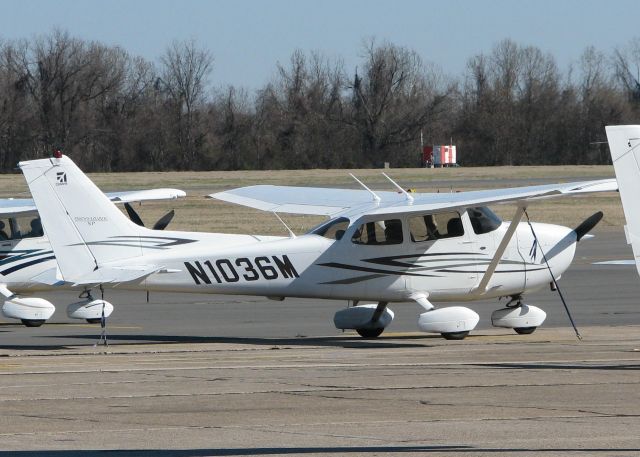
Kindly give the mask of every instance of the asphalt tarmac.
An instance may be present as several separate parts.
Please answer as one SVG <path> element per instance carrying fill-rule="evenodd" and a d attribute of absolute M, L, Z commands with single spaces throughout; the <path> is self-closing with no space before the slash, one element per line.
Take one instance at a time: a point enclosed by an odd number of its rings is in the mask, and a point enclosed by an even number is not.
<path fill-rule="evenodd" d="M 144 292 L 108 291 L 106 297 L 117 307 L 107 326 L 109 346 L 96 346 L 101 327 L 68 320 L 63 308 L 77 297 L 71 293 L 42 294 L 59 306 L 55 317 L 41 328 L 29 329 L 5 320 L 0 324 L 0 456 L 136 456 L 151 457 L 281 455 L 446 455 L 499 456 L 510 455 L 640 455 L 640 280 L 634 267 L 591 265 L 595 262 L 632 257 L 620 231 L 602 230 L 592 239 L 580 243 L 574 264 L 559 283 L 584 340 L 576 340 L 557 293 L 547 290 L 528 295 L 525 302 L 542 307 L 549 314 L 546 324 L 531 335 L 519 336 L 508 330 L 490 328 L 490 312 L 504 304 L 493 300 L 468 304 L 482 316 L 479 326 L 465 341 L 449 341 L 415 332 L 419 308 L 411 304 L 393 305 L 397 318 L 378 340 L 363 340 L 354 334 L 337 331 L 332 324 L 333 313 L 346 303 L 328 301 L 287 299 L 281 303 L 253 297 L 152 294 L 148 304 Z"/>

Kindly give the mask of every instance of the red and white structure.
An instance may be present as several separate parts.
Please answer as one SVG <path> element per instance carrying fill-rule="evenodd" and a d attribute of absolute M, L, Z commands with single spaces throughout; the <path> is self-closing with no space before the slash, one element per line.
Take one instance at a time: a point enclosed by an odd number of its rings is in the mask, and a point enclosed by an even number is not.
<path fill-rule="evenodd" d="M 431 146 L 423 146 L 423 154 L 422 161 L 424 167 L 442 167 L 455 166 L 457 163 L 457 154 L 455 145 L 435 145 Z"/>

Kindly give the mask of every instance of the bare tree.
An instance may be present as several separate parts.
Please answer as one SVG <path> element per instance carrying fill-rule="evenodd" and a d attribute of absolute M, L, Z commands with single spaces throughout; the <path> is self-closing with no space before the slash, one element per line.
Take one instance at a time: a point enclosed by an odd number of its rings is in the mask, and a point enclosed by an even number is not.
<path fill-rule="evenodd" d="M 352 86 L 352 118 L 346 121 L 359 131 L 363 156 L 368 164 L 380 164 L 385 161 L 395 161 L 396 165 L 407 165 L 412 161 L 402 154 L 406 145 L 410 143 L 416 144 L 420 129 L 432 122 L 439 116 L 451 89 L 442 87 L 443 78 L 435 68 L 427 68 L 417 54 L 411 50 L 388 43 L 378 46 L 372 39 L 365 47 L 365 61 L 362 73 L 356 72 Z M 415 148 L 413 164 L 417 164 L 419 155 Z"/>
<path fill-rule="evenodd" d="M 194 41 L 182 42 L 175 41 L 169 46 L 161 58 L 163 67 L 161 71 L 164 87 L 173 104 L 175 118 L 177 122 L 177 138 L 180 155 L 183 159 L 182 167 L 188 169 L 195 169 L 200 158 L 199 145 L 204 136 L 202 130 L 198 128 L 198 109 L 203 105 L 205 93 L 207 89 L 207 78 L 212 69 L 214 59 L 210 52 L 203 49 L 199 49 Z"/>

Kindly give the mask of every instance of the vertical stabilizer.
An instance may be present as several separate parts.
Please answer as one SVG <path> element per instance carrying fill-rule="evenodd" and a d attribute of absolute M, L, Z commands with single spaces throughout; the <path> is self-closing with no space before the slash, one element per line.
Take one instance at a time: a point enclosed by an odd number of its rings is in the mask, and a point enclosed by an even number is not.
<path fill-rule="evenodd" d="M 608 141 L 624 211 L 626 221 L 625 232 L 628 241 L 632 246 L 637 269 L 640 275 L 640 153 L 640 125 L 630 125 L 628 126 L 607 126 L 606 130 Z"/>
<path fill-rule="evenodd" d="M 142 256 L 142 250 L 138 236 L 148 231 L 132 223 L 95 185 L 68 157 L 62 157 L 21 162 L 19 165 L 24 175 L 41 218 L 42 224 L 51 244 L 63 277 L 67 282 L 88 274 L 108 262 Z"/>

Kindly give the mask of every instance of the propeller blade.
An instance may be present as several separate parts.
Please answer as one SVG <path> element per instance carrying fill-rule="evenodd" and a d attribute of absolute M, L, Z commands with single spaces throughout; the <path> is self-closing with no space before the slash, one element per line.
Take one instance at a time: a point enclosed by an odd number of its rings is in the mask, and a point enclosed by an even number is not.
<path fill-rule="evenodd" d="M 603 211 L 599 211 L 594 214 L 586 219 L 577 227 L 573 230 L 576 231 L 577 241 L 580 241 L 583 237 L 585 235 L 595 227 L 599 223 L 603 216 Z"/>
<path fill-rule="evenodd" d="M 131 221 L 140 226 L 144 227 L 144 223 L 143 222 L 138 214 L 129 203 L 124 203 L 124 206 L 126 210 Z"/>
<path fill-rule="evenodd" d="M 154 224 L 153 229 L 154 230 L 163 230 L 166 228 L 173 218 L 175 214 L 175 210 L 172 210 L 166 214 L 162 217 Z"/>

